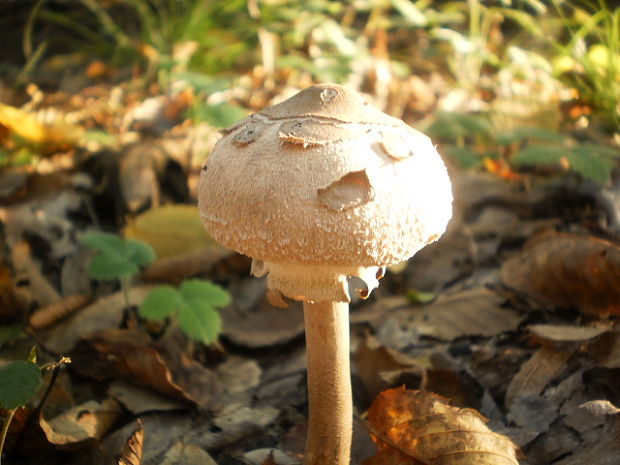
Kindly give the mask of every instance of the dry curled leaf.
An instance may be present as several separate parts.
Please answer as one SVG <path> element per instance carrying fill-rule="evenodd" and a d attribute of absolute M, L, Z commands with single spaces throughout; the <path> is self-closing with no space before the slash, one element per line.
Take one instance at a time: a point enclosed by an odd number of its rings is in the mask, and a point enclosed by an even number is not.
<path fill-rule="evenodd" d="M 559 373 L 566 365 L 569 360 L 577 351 L 577 345 L 557 347 L 550 345 L 544 345 L 529 359 L 523 363 L 518 373 L 514 376 L 509 385 L 507 390 L 505 403 L 509 409 L 516 399 L 541 394 L 547 386 Z"/>
<path fill-rule="evenodd" d="M 127 440 L 121 452 L 116 460 L 117 465 L 140 465 L 142 460 L 142 455 L 144 436 L 144 428 L 142 420 L 138 417 L 137 422 L 138 426 Z"/>
<path fill-rule="evenodd" d="M 593 237 L 588 237 L 565 233 L 546 233 L 530 240 L 521 252 L 504 263 L 501 270 L 501 278 L 504 284 L 551 308 L 576 308 L 587 314 L 602 316 L 620 313 L 620 247 L 614 243 Z"/>
<path fill-rule="evenodd" d="M 485 425 L 486 419 L 475 410 L 457 408 L 449 405 L 447 399 L 426 391 L 417 391 L 399 388 L 383 392 L 375 399 L 368 412 L 368 421 L 372 429 L 372 438 L 378 449 L 378 453 L 365 461 L 364 465 L 501 465 L 518 465 L 517 456 L 518 448 L 510 439 L 492 431 Z"/>
<path fill-rule="evenodd" d="M 30 326 L 34 329 L 41 329 L 50 326 L 63 319 L 74 312 L 79 310 L 91 302 L 93 296 L 82 294 L 76 294 L 68 296 L 57 302 L 41 308 L 34 313 L 30 319 Z"/>
<path fill-rule="evenodd" d="M 214 374 L 195 361 L 189 359 L 176 347 L 153 343 L 143 332 L 126 329 L 108 329 L 95 334 L 84 340 L 72 353 L 75 368 L 82 374 L 99 380 L 118 376 L 151 388 L 160 393 L 178 400 L 193 403 L 204 407 L 217 397 L 219 385 Z"/>

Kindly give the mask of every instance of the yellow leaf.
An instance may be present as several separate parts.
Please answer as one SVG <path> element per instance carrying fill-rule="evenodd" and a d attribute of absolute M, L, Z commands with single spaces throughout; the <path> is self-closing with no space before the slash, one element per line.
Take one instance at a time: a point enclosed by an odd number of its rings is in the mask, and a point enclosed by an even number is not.
<path fill-rule="evenodd" d="M 38 120 L 35 114 L 27 112 L 18 108 L 0 103 L 0 125 L 7 127 L 10 131 L 27 140 L 36 143 L 58 146 L 73 145 L 82 137 L 84 131 L 83 128 L 66 123 L 62 121 L 56 121 L 52 123 L 45 123 Z"/>
<path fill-rule="evenodd" d="M 125 237 L 138 239 L 149 243 L 156 251 L 158 258 L 169 257 L 193 251 L 201 250 L 217 244 L 207 232 L 200 217 L 197 206 L 176 204 L 174 205 L 167 205 L 151 209 L 140 215 L 129 220 L 124 232 Z"/>

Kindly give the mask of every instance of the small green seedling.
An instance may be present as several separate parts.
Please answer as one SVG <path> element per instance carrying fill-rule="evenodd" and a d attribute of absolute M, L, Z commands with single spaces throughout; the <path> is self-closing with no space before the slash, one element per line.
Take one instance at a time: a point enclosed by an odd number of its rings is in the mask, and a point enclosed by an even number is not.
<path fill-rule="evenodd" d="M 36 353 L 33 348 L 29 356 L 29 360 L 20 360 L 11 362 L 1 368 L 0 369 L 0 407 L 6 409 L 8 413 L 0 433 L 0 464 L 4 444 L 9 428 L 11 422 L 18 408 L 25 406 L 28 401 L 36 394 L 42 383 L 42 378 L 41 369 L 36 363 Z"/>
<path fill-rule="evenodd" d="M 161 321 L 170 317 L 175 319 L 183 333 L 190 338 L 208 345 L 215 341 L 221 329 L 221 317 L 216 309 L 228 305 L 231 299 L 227 291 L 213 283 L 197 279 L 185 280 L 177 289 L 171 286 L 161 286 L 152 291 L 144 300 L 138 310 L 140 315 L 148 320 Z"/>
<path fill-rule="evenodd" d="M 139 269 L 151 263 L 156 257 L 156 253 L 149 244 L 135 239 L 123 238 L 117 235 L 109 233 L 93 232 L 82 235 L 79 239 L 82 244 L 97 251 L 90 264 L 88 271 L 91 277 L 100 280 L 120 280 L 125 297 L 125 304 L 129 306 L 128 290 L 131 277 L 137 273 Z"/>

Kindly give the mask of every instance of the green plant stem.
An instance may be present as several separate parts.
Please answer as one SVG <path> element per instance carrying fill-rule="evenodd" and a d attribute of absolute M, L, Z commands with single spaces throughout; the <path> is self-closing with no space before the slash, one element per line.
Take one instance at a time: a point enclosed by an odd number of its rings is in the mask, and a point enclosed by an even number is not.
<path fill-rule="evenodd" d="M 8 411 L 8 416 L 5 421 L 3 425 L 2 431 L 0 434 L 0 465 L 2 461 L 2 457 L 3 449 L 6 437 L 8 433 L 9 428 L 13 418 L 18 408 L 15 408 Z"/>
<path fill-rule="evenodd" d="M 130 306 L 129 291 L 130 283 L 130 279 L 132 279 L 128 276 L 124 276 L 120 278 L 121 286 L 124 298 L 125 304 L 125 308 L 129 308 Z"/>

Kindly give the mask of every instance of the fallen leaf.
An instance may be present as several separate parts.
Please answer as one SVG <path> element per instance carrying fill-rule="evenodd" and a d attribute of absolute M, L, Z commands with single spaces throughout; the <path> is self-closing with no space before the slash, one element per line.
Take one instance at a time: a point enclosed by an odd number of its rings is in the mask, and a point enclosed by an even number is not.
<path fill-rule="evenodd" d="M 153 343 L 144 333 L 136 330 L 108 329 L 87 338 L 72 352 L 73 367 L 84 375 L 100 380 L 118 376 L 149 387 L 160 393 L 182 401 L 190 402 L 205 407 L 216 395 L 218 389 L 214 374 L 196 362 L 188 359 L 178 349 Z"/>
<path fill-rule="evenodd" d="M 140 417 L 137 420 L 137 427 L 127 440 L 121 452 L 116 460 L 117 465 L 140 465 L 142 461 L 142 454 L 144 438 L 144 427 Z"/>
<path fill-rule="evenodd" d="M 234 252 L 222 246 L 215 244 L 205 249 L 193 250 L 168 257 L 160 258 L 156 260 L 143 271 L 140 277 L 143 281 L 178 283 L 188 278 L 209 273 L 217 264 L 232 256 Z"/>
<path fill-rule="evenodd" d="M 589 401 L 582 404 L 578 407 L 585 409 L 590 413 L 595 416 L 614 415 L 620 413 L 620 409 L 607 400 L 595 400 L 593 401 Z"/>
<path fill-rule="evenodd" d="M 365 391 L 368 401 L 372 400 L 382 391 L 396 385 L 402 385 L 405 377 L 410 380 L 409 387 L 416 388 L 420 386 L 424 377 L 424 370 L 411 358 L 393 349 L 384 346 L 373 336 L 367 333 L 365 339 L 361 341 L 355 354 L 356 371 Z"/>
<path fill-rule="evenodd" d="M 182 439 L 173 444 L 171 448 L 166 452 L 165 457 L 161 465 L 217 465 L 214 459 L 202 448 L 196 445 L 190 444 L 185 444 Z"/>
<path fill-rule="evenodd" d="M 124 232 L 125 237 L 135 238 L 149 243 L 156 251 L 158 258 L 163 258 L 196 251 L 203 250 L 217 244 L 206 231 L 196 205 L 172 204 L 153 208 L 129 220 Z"/>
<path fill-rule="evenodd" d="M 620 247 L 614 243 L 593 237 L 553 232 L 534 237 L 524 246 L 523 250 L 505 262 L 501 269 L 501 279 L 505 285 L 551 308 L 576 308 L 586 314 L 598 316 L 606 316 L 610 314 L 620 314 Z"/>
<path fill-rule="evenodd" d="M 94 334 L 106 329 L 119 327 L 122 321 L 126 304 L 124 293 L 120 291 L 97 300 L 77 313 L 72 314 L 64 320 L 53 326 L 42 331 L 45 337 L 46 347 L 58 353 L 65 353 L 69 351 L 83 338 L 87 338 Z M 129 304 L 137 307 L 155 286 L 142 286 L 133 286 L 129 293 Z"/>
<path fill-rule="evenodd" d="M 110 383 L 107 391 L 108 395 L 114 398 L 130 411 L 136 415 L 154 411 L 170 411 L 187 409 L 186 403 L 179 401 L 158 393 L 147 387 L 142 386 L 122 380 L 116 380 Z"/>
<path fill-rule="evenodd" d="M 233 304 L 220 313 L 223 320 L 223 330 L 222 335 L 239 345 L 251 348 L 269 347 L 288 342 L 304 334 L 304 322 L 300 302 L 293 302 L 288 309 L 275 308 L 267 303 L 265 299 L 265 279 L 248 278 L 231 287 L 229 291 L 233 297 Z"/>
<path fill-rule="evenodd" d="M 0 125 L 7 127 L 13 132 L 27 140 L 36 143 L 45 144 L 56 148 L 69 145 L 75 145 L 80 139 L 84 132 L 82 127 L 72 125 L 65 122 L 60 118 L 51 123 L 46 123 L 39 120 L 36 115 L 14 107 L 0 103 Z"/>
<path fill-rule="evenodd" d="M 533 356 L 522 365 L 519 371 L 513 378 L 507 390 L 505 404 L 509 409 L 515 400 L 520 397 L 524 397 L 541 394 L 545 388 L 558 374 L 572 356 L 577 352 L 578 345 L 557 348 L 549 345 L 544 345 Z"/>
<path fill-rule="evenodd" d="M 65 318 L 69 315 L 79 310 L 87 305 L 92 299 L 91 295 L 77 294 L 68 296 L 57 302 L 43 307 L 37 310 L 30 318 L 30 326 L 34 329 L 41 329 L 52 325 Z"/>
<path fill-rule="evenodd" d="M 527 327 L 533 334 L 547 341 L 556 342 L 583 342 L 590 341 L 607 332 L 610 328 L 600 327 L 593 327 L 575 326 L 559 325 L 540 324 L 536 325 L 531 325 Z"/>
<path fill-rule="evenodd" d="M 461 291 L 448 295 L 443 295 L 431 304 L 423 306 L 411 306 L 405 297 L 389 299 L 390 308 L 403 307 L 390 313 L 399 321 L 401 327 L 406 328 L 413 327 L 418 334 L 429 336 L 445 340 L 452 340 L 459 337 L 468 336 L 493 336 L 506 331 L 515 330 L 523 318 L 512 310 L 503 307 L 504 299 L 496 293 L 485 288 L 482 287 Z M 376 324 L 384 322 L 386 318 L 380 318 Z M 381 306 L 385 304 L 379 300 L 376 304 Z"/>
<path fill-rule="evenodd" d="M 379 450 L 377 454 L 365 461 L 363 465 L 420 465 L 462 465 L 471 464 L 484 465 L 518 465 L 517 457 L 518 448 L 510 439 L 492 431 L 485 425 L 486 420 L 476 410 L 455 408 L 449 405 L 447 399 L 426 391 L 415 391 L 398 388 L 381 393 L 375 400 L 368 411 L 368 422 L 372 429 L 372 438 Z"/>
<path fill-rule="evenodd" d="M 49 442 L 59 446 L 76 446 L 86 442 L 101 439 L 121 415 L 121 410 L 117 402 L 112 399 L 106 399 L 101 403 L 91 400 L 75 407 L 47 421 L 42 415 L 38 421 Z"/>

